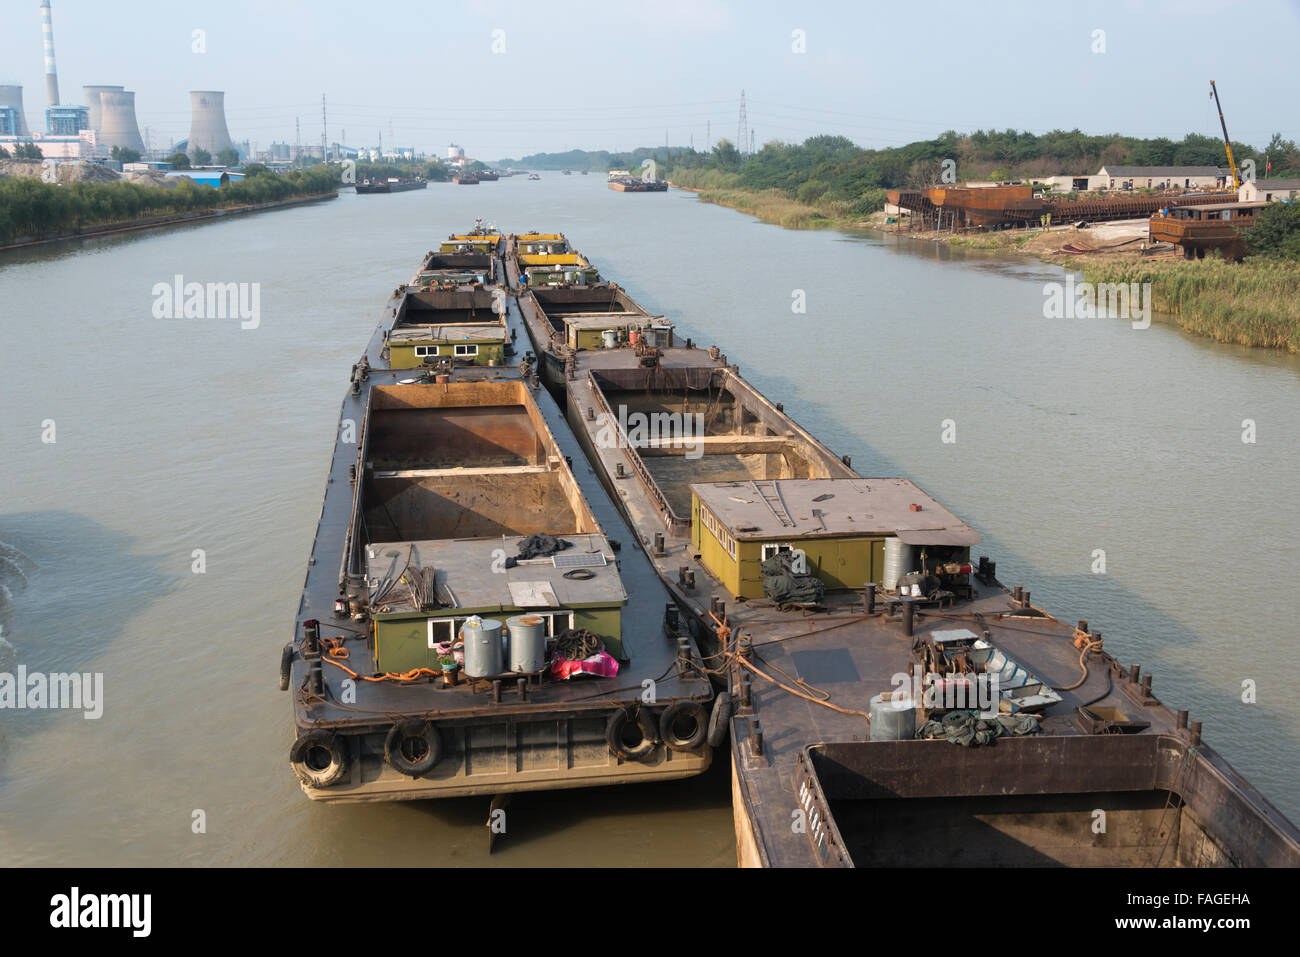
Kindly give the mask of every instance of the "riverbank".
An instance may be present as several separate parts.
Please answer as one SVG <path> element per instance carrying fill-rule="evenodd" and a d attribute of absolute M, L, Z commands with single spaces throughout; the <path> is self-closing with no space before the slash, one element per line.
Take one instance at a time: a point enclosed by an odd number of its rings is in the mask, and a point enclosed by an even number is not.
<path fill-rule="evenodd" d="M 722 206 L 752 215 L 767 223 L 793 229 L 830 229 L 855 230 L 870 227 L 872 223 L 853 211 L 852 204 L 832 201 L 808 203 L 793 199 L 779 190 L 756 191 L 739 188 L 697 186 L 685 185 L 669 180 L 671 187 L 696 193 L 700 201 Z"/>
<path fill-rule="evenodd" d="M 1152 309 L 1170 315 L 1184 331 L 1226 343 L 1300 353 L 1300 263 L 1250 258 L 1238 265 L 1211 259 L 1187 262 L 1175 248 L 1149 249 L 1146 219 L 1100 224 L 1088 230 L 1068 226 L 965 233 L 949 231 L 897 231 L 902 235 L 961 248 L 1026 255 L 1079 272 L 1086 283 L 1149 283 Z"/>
<path fill-rule="evenodd" d="M 115 222 L 83 227 L 43 237 L 21 237 L 15 242 L 0 246 L 0 252 L 48 244 L 63 241 L 107 235 L 116 233 L 194 223 L 235 215 L 275 210 L 325 201 L 337 198 L 337 192 L 239 206 L 217 207 L 209 210 Z"/>
<path fill-rule="evenodd" d="M 752 215 L 767 223 L 795 229 L 884 230 L 919 241 L 941 242 L 957 248 L 1034 257 L 1081 273 L 1085 281 L 1093 283 L 1150 283 L 1152 309 L 1170 315 L 1183 330 L 1221 342 L 1300 353 L 1300 263 L 1248 259 L 1235 265 L 1215 260 L 1185 261 L 1176 252 L 1148 250 L 1146 219 L 1101 224 L 1089 230 L 1069 226 L 977 232 L 891 229 L 884 211 L 855 216 L 844 203 L 803 203 L 775 190 L 761 192 L 731 187 L 687 186 L 672 182 L 673 187 L 695 192 L 699 199 Z"/>
<path fill-rule="evenodd" d="M 134 173 L 109 181 L 99 181 L 103 175 L 117 176 L 92 164 L 60 167 L 50 181 L 31 175 L 38 164 L 24 163 L 8 166 L 8 175 L 0 177 L 0 248 L 28 246 L 40 243 L 122 230 L 204 220 L 233 211 L 243 212 L 281 208 L 302 200 L 314 201 L 338 191 L 338 170 L 321 166 L 279 174 L 265 169 L 255 169 L 242 179 L 228 182 L 217 188 L 201 184 L 184 175 L 166 178 L 154 173 Z M 87 180 L 90 171 L 102 171 Z"/>

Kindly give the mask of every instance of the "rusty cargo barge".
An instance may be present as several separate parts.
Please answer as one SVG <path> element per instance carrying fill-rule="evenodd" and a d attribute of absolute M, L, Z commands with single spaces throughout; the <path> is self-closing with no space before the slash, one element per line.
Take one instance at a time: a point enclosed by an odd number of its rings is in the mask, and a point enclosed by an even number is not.
<path fill-rule="evenodd" d="M 326 490 L 291 642 L 281 657 L 281 687 L 292 694 L 295 735 L 289 761 L 308 798 L 335 803 L 423 799 L 662 780 L 701 774 L 712 761 L 705 728 L 713 691 L 692 638 L 666 629 L 665 597 L 653 570 L 603 488 L 581 461 L 581 451 L 528 359 L 516 359 L 513 343 L 523 331 L 517 307 L 500 284 L 500 237 L 481 227 L 426 256 L 412 282 L 396 289 L 352 375 L 342 406 Z M 585 653 L 604 667 L 607 677 L 592 677 L 579 662 Z"/>
<path fill-rule="evenodd" d="M 545 304 L 520 302 L 534 350 L 563 360 L 562 397 L 569 423 L 671 596 L 678 630 L 697 639 L 718 689 L 710 727 L 729 737 L 738 863 L 749 866 L 1300 866 L 1300 832 L 1203 740 L 1201 722 L 1158 699 L 1151 674 L 1120 662 L 1089 622 L 1065 623 L 1033 604 L 1028 590 L 1003 586 L 989 557 L 971 558 L 980 534 L 906 478 L 862 476 L 743 379 L 721 350 L 629 342 L 562 351 Z"/>

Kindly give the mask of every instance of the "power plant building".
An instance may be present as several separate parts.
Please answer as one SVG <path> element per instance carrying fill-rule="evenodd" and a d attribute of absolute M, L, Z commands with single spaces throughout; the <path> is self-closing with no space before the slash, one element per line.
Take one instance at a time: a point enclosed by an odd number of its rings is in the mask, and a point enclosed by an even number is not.
<path fill-rule="evenodd" d="M 106 91 L 100 92 L 100 117 L 99 142 L 106 149 L 111 150 L 114 146 L 141 151 L 145 148 L 140 134 L 135 112 L 135 93 L 128 91 Z"/>
<path fill-rule="evenodd" d="M 224 111 L 224 91 L 190 91 L 192 114 L 191 127 L 186 150 L 192 155 L 196 149 L 202 149 L 215 156 L 219 151 L 235 148 L 227 127 Z"/>
<path fill-rule="evenodd" d="M 4 135 L 25 136 L 31 134 L 26 122 L 23 106 L 23 89 L 21 85 L 0 85 L 0 128 Z M 10 129 L 5 129 L 5 124 L 9 125 Z"/>

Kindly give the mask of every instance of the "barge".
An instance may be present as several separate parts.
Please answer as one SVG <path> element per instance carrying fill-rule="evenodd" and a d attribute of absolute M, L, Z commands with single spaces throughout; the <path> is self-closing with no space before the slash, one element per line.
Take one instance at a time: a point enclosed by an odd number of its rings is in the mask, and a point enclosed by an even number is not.
<path fill-rule="evenodd" d="M 482 795 L 674 779 L 700 774 L 712 761 L 706 726 L 713 692 L 695 642 L 673 630 L 658 577 L 591 471 L 569 467 L 581 450 L 527 360 L 514 363 L 511 342 L 523 331 L 517 310 L 506 296 L 487 289 L 429 289 L 412 282 L 395 290 L 353 375 L 341 408 L 330 472 L 291 642 L 281 654 L 281 688 L 292 693 L 295 734 L 289 761 L 307 797 L 324 803 L 351 803 Z M 405 331 L 480 323 L 487 315 L 502 356 L 498 364 L 443 351 L 419 356 Z"/>
<path fill-rule="evenodd" d="M 677 629 L 696 638 L 720 691 L 710 721 L 729 730 L 738 863 L 745 866 L 1300 866 L 1300 832 L 1203 740 L 1201 723 L 1163 703 L 1140 665 L 1121 665 L 1089 622 L 1065 623 L 1033 603 L 1028 589 L 1004 587 L 988 557 L 971 560 L 980 534 L 905 477 L 864 477 L 754 388 L 716 347 L 659 349 L 648 364 L 626 350 L 579 350 L 565 366 L 567 420 L 648 554 L 678 613 Z M 534 349 L 546 349 L 548 330 L 531 321 Z"/>
<path fill-rule="evenodd" d="M 498 260 L 503 251 L 504 235 L 494 227 L 483 223 L 481 219 L 476 221 L 475 227 L 467 233 L 453 234 L 440 244 L 439 253 L 446 254 L 475 254 L 486 255 Z"/>
<path fill-rule="evenodd" d="M 599 271 L 589 260 L 570 246 L 564 234 L 531 232 L 507 237 L 505 247 L 507 281 L 511 288 L 594 284 L 600 281 Z"/>
<path fill-rule="evenodd" d="M 393 193 L 427 188 L 427 181 L 421 178 L 409 179 L 391 177 L 385 180 L 374 180 L 366 179 L 355 185 L 355 192 L 359 194 L 368 194 Z"/>
<path fill-rule="evenodd" d="M 582 286 L 529 287 L 519 294 L 519 310 L 537 355 L 537 363 L 544 382 L 554 390 L 563 390 L 567 368 L 580 352 L 593 350 L 623 350 L 625 361 L 637 364 L 652 360 L 657 350 L 677 346 L 672 320 L 648 312 L 615 283 Z"/>
<path fill-rule="evenodd" d="M 445 288 L 462 286 L 483 287 L 495 287 L 501 284 L 502 271 L 498 257 L 490 252 L 478 251 L 459 253 L 446 253 L 430 251 L 422 262 L 411 284 L 424 288 Z"/>
<path fill-rule="evenodd" d="M 648 180 L 628 176 L 608 180 L 608 188 L 622 192 L 667 192 L 669 184 L 666 180 L 658 179 L 652 179 Z"/>

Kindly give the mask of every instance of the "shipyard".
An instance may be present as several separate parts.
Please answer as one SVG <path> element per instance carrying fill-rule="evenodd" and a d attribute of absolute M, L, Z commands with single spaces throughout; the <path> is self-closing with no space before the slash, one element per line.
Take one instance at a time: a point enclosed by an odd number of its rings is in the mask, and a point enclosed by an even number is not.
<path fill-rule="evenodd" d="M 330 0 L 302 9 L 129 11 L 71 0 L 28 0 L 0 18 L 0 321 L 7 352 L 0 543 L 0 849 L 19 930 L 70 930 L 68 887 L 113 886 L 149 903 L 147 937 L 188 940 L 195 926 L 305 940 L 307 918 L 284 906 L 284 882 L 314 888 L 341 868 L 369 890 L 329 889 L 312 927 L 357 910 L 388 924 L 391 879 L 455 881 L 429 901 L 447 925 L 589 870 L 662 884 L 736 870 L 765 914 L 808 900 L 803 878 L 869 893 L 875 923 L 930 924 L 939 887 L 1026 885 L 1032 925 L 1094 946 L 1138 927 L 1228 932 L 1279 926 L 1286 916 L 1284 872 L 1300 865 L 1300 658 L 1292 653 L 1300 515 L 1293 462 L 1300 434 L 1300 134 L 1292 119 L 1294 11 L 1270 0 L 1248 45 L 1223 39 L 1246 21 L 1224 0 L 1201 10 L 1103 4 L 1083 19 L 1016 0 L 1000 17 L 943 2 L 898 37 L 888 12 L 838 3 L 754 10 L 736 2 L 550 11 L 515 3 L 358 11 Z"/>

